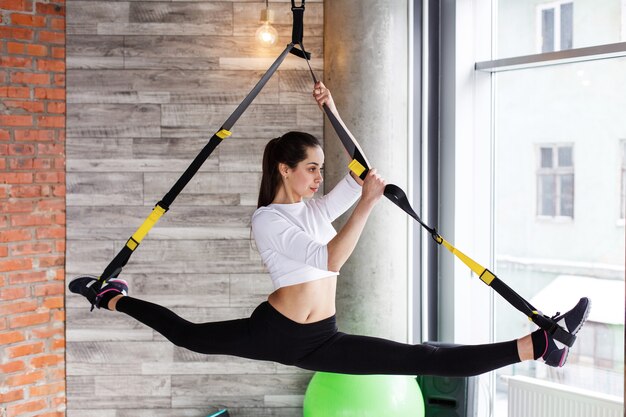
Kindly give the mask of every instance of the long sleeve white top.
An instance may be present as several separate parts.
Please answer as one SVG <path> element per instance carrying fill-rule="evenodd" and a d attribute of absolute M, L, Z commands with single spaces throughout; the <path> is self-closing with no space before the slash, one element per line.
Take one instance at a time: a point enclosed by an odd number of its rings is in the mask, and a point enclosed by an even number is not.
<path fill-rule="evenodd" d="M 348 174 L 327 194 L 320 198 L 289 204 L 272 204 L 257 209 L 252 216 L 252 229 L 257 248 L 274 284 L 274 289 L 338 275 L 338 271 L 328 271 L 328 242 L 337 234 L 331 223 L 352 206 L 361 194 L 361 186 Z"/>

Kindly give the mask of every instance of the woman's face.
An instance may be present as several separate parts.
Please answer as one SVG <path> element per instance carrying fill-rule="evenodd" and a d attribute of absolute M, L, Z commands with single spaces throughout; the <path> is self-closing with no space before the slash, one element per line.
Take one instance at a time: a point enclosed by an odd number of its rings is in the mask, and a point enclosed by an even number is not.
<path fill-rule="evenodd" d="M 317 146 L 307 148 L 307 157 L 302 161 L 293 169 L 286 167 L 286 177 L 283 177 L 283 181 L 288 191 L 296 201 L 301 201 L 302 198 L 311 198 L 320 187 L 323 180 L 322 172 L 324 161 L 324 154 L 321 148 Z"/>

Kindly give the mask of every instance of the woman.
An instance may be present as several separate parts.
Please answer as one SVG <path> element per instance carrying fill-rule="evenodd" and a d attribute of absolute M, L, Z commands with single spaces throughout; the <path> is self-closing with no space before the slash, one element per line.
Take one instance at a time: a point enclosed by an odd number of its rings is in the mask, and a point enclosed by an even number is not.
<path fill-rule="evenodd" d="M 567 358 L 568 347 L 559 348 L 547 332 L 539 330 L 518 340 L 485 345 L 445 347 L 405 344 L 377 338 L 344 334 L 338 331 L 335 318 L 335 298 L 338 272 L 354 250 L 370 213 L 383 194 L 385 182 L 372 168 L 363 182 L 352 173 L 347 174 L 331 192 L 317 200 L 312 198 L 321 186 L 324 155 L 318 140 L 312 135 L 299 132 L 290 132 L 269 142 L 264 151 L 262 180 L 257 211 L 252 215 L 252 227 L 257 247 L 273 281 L 275 289 L 255 310 L 249 318 L 226 321 L 195 324 L 188 322 L 164 307 L 127 296 L 127 285 L 122 279 L 112 279 L 105 283 L 91 302 L 102 308 L 126 313 L 159 332 L 175 344 L 204 354 L 225 354 L 261 360 L 270 360 L 311 370 L 355 374 L 386 374 L 464 376 L 475 375 L 521 361 L 542 358 L 549 366 L 562 366 Z M 584 298 L 575 308 L 558 318 L 573 335 L 579 330 L 587 315 L 588 303 Z M 320 107 L 326 104 L 337 115 L 332 96 L 322 83 L 317 83 L 312 94 Z M 96 277 L 82 276 L 69 283 L 71 292 L 89 295 L 88 288 L 96 282 Z M 348 220 L 337 234 L 330 223 L 359 200 Z"/>

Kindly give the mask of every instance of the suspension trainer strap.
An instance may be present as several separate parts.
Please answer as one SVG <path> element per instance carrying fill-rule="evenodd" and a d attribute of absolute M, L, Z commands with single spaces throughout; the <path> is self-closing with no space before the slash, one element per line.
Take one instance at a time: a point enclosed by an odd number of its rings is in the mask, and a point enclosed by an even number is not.
<path fill-rule="evenodd" d="M 553 320 L 537 311 L 533 306 L 499 279 L 495 274 L 472 259 L 457 249 L 437 233 L 436 228 L 429 226 L 423 222 L 414 210 L 409 202 L 405 192 L 399 187 L 393 184 L 389 184 L 385 187 L 384 195 L 392 202 L 417 221 L 422 227 L 428 231 L 435 242 L 445 247 L 472 270 L 483 282 L 491 287 L 507 301 L 541 328 L 547 331 L 557 340 L 571 347 L 576 337 L 563 329 Z M 325 103 L 323 109 L 341 142 L 352 159 L 347 167 L 363 180 L 366 176 L 370 166 L 356 139 L 350 135 L 345 127 Z M 314 83 L 318 82 L 309 62 L 309 68 Z M 300 46 L 304 50 L 301 41 Z"/>
<path fill-rule="evenodd" d="M 284 60 L 290 51 L 294 48 L 294 44 L 290 43 L 244 99 L 214 135 L 170 190 L 155 207 L 152 212 L 140 227 L 128 240 L 126 244 L 105 269 L 99 279 L 99 285 L 93 285 L 90 289 L 94 292 L 107 280 L 118 276 L 134 251 L 139 245 L 148 232 L 169 209 L 172 203 L 201 167 L 214 150 L 223 140 L 231 135 L 230 130 L 260 92 Z"/>

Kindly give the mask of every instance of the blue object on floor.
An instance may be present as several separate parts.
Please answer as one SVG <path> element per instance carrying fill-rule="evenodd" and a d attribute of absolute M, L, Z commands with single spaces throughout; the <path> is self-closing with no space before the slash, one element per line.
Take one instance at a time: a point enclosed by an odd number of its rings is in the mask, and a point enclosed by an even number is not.
<path fill-rule="evenodd" d="M 225 409 L 224 409 L 208 416 L 206 417 L 228 417 L 230 416 L 227 410 Z"/>

